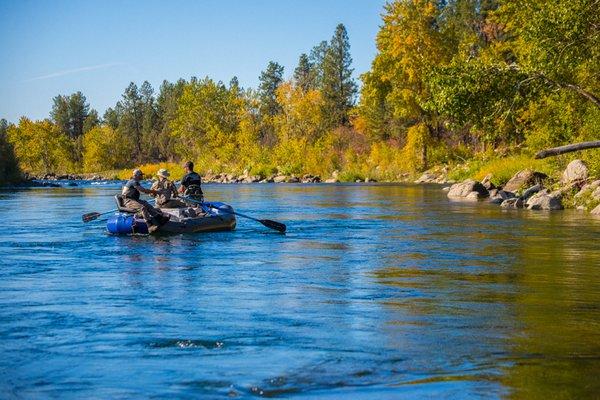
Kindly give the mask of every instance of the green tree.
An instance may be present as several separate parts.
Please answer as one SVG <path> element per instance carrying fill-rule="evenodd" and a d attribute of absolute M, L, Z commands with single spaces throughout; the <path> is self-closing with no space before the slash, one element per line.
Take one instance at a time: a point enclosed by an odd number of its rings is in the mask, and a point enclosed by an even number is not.
<path fill-rule="evenodd" d="M 304 53 L 302 53 L 299 58 L 298 66 L 294 69 L 294 76 L 293 76 L 295 84 L 299 87 L 305 92 L 311 89 L 315 89 L 315 75 L 314 71 L 313 66 L 310 62 L 308 56 Z"/>
<path fill-rule="evenodd" d="M 271 117 L 282 111 L 276 99 L 276 90 L 283 81 L 283 77 L 284 67 L 273 61 L 270 61 L 265 71 L 261 72 L 259 79 L 260 82 L 259 87 L 259 95 L 261 104 L 260 109 L 263 116 Z"/>
<path fill-rule="evenodd" d="M 123 112 L 119 122 L 118 128 L 131 145 L 131 150 L 133 154 L 133 160 L 137 163 L 143 162 L 142 137 L 143 131 L 144 105 L 141 95 L 136 84 L 131 82 L 122 96 L 121 104 Z"/>
<path fill-rule="evenodd" d="M 18 181 L 21 174 L 12 144 L 8 140 L 7 134 L 9 127 L 8 122 L 4 119 L 0 119 L 0 185 Z"/>
<path fill-rule="evenodd" d="M 336 126 L 340 124 L 345 125 L 349 124 L 349 118 L 348 113 L 354 104 L 354 100 L 357 92 L 357 86 L 352 76 L 353 69 L 351 67 L 352 60 L 350 52 L 350 45 L 346 29 L 343 24 L 339 24 L 336 28 L 335 32 L 329 44 L 323 63 L 323 84 L 322 88 L 324 103 L 324 110 L 329 119 L 332 126 Z"/>

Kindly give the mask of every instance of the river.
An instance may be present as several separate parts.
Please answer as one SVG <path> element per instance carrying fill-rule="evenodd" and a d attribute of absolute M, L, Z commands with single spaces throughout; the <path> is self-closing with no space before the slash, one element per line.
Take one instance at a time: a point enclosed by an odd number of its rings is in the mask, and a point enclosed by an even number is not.
<path fill-rule="evenodd" d="M 109 236 L 102 222 L 81 223 L 82 213 L 111 210 L 118 184 L 98 185 L 80 183 L 80 187 L 0 191 L 0 256 L 0 398 L 240 398 L 260 396 L 294 398 L 592 398 L 600 394 L 600 219 L 572 210 L 551 213 L 504 209 L 484 203 L 451 203 L 438 186 L 367 184 L 305 185 L 298 184 L 204 185 L 208 200 L 227 202 L 240 212 L 287 223 L 289 233 L 282 235 L 250 220 L 239 219 L 236 231 L 187 235 L 121 237 Z"/>

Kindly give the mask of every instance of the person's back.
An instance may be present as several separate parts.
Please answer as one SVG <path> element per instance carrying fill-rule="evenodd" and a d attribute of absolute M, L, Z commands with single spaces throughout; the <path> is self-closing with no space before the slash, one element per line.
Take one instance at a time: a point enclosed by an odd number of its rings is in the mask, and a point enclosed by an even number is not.
<path fill-rule="evenodd" d="M 189 160 L 184 166 L 186 173 L 181 181 L 181 185 L 179 191 L 187 196 L 195 197 L 201 199 L 203 198 L 203 193 L 201 189 L 201 183 L 202 183 L 200 175 L 193 170 L 194 164 Z"/>

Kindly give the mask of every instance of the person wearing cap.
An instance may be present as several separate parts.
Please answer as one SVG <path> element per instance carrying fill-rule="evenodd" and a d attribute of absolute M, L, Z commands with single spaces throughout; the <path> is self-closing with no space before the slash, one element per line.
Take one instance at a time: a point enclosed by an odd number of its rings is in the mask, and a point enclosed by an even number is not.
<path fill-rule="evenodd" d="M 170 175 L 168 170 L 164 169 L 161 169 L 157 172 L 158 180 L 153 183 L 151 189 L 157 192 L 159 194 L 153 195 L 156 199 L 156 205 L 160 208 L 175 208 L 186 207 L 186 204 L 173 198 L 179 197 L 178 196 L 177 190 L 173 182 L 168 179 Z"/>
<path fill-rule="evenodd" d="M 154 232 L 159 227 L 165 223 L 168 222 L 169 218 L 161 213 L 160 210 L 153 207 L 147 202 L 140 199 L 140 193 L 159 195 L 158 191 L 151 189 L 147 189 L 141 186 L 140 182 L 143 177 L 142 171 L 138 169 L 135 169 L 130 180 L 123 186 L 121 195 L 123 199 L 124 206 L 127 208 L 140 213 L 146 222 L 150 233 Z"/>

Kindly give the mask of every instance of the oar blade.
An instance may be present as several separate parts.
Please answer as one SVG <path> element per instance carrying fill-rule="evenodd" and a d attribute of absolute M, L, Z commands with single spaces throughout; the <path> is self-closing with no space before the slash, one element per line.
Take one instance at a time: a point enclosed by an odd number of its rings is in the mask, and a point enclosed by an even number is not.
<path fill-rule="evenodd" d="M 282 233 L 285 233 L 287 228 L 285 224 L 278 222 L 266 219 L 262 219 L 258 221 L 265 226 L 272 229 L 276 230 Z"/>
<path fill-rule="evenodd" d="M 93 213 L 89 213 L 82 215 L 82 219 L 84 223 L 86 223 L 94 220 L 98 218 L 101 214 L 97 212 L 91 212 Z"/>

